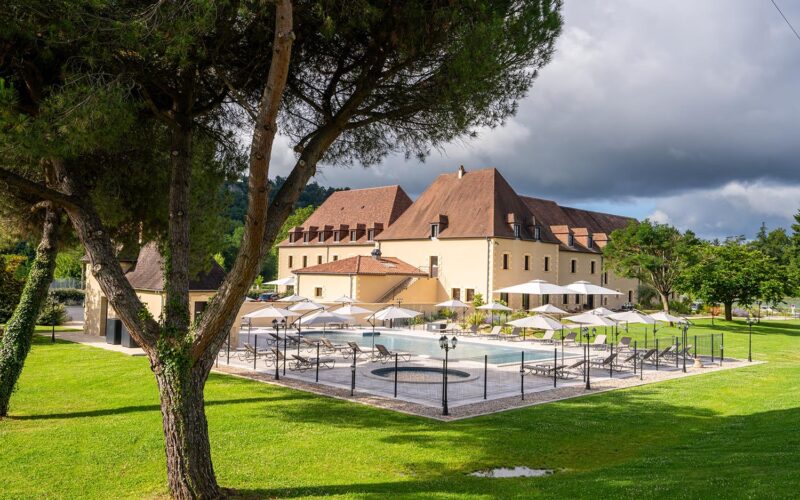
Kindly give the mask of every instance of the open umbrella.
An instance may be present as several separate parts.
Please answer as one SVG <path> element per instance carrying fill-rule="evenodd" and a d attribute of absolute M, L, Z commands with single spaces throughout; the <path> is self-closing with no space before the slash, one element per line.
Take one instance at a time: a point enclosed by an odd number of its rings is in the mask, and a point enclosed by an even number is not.
<path fill-rule="evenodd" d="M 354 316 L 362 315 L 366 314 L 370 314 L 374 311 L 352 304 L 347 304 L 337 309 L 332 311 L 333 312 L 339 314 Z"/>
<path fill-rule="evenodd" d="M 274 280 L 265 283 L 263 283 L 267 285 L 288 286 L 296 286 L 296 277 L 292 276 L 292 277 L 283 278 Z"/>
<path fill-rule="evenodd" d="M 594 309 L 589 312 L 593 314 L 601 316 L 608 316 L 615 313 L 613 311 L 601 306 Z"/>
<path fill-rule="evenodd" d="M 343 295 L 331 300 L 330 302 L 346 304 L 349 303 L 353 303 L 356 301 L 350 297 L 346 295 Z"/>
<path fill-rule="evenodd" d="M 547 281 L 536 279 L 523 283 L 503 288 L 497 290 L 493 290 L 493 293 L 514 293 L 536 295 L 553 295 L 575 293 L 565 287 L 547 282 Z"/>
<path fill-rule="evenodd" d="M 518 327 L 539 329 L 544 330 L 560 330 L 565 326 L 558 321 L 543 315 L 539 314 L 525 317 L 510 321 L 507 324 Z"/>
<path fill-rule="evenodd" d="M 492 311 L 492 316 L 491 320 L 492 326 L 494 319 L 494 311 L 509 312 L 514 310 L 507 306 L 505 306 L 499 303 L 494 302 L 490 302 L 490 303 L 480 306 L 476 309 Z"/>
<path fill-rule="evenodd" d="M 615 290 L 596 285 L 586 281 L 578 281 L 568 285 L 565 287 L 570 291 L 566 293 L 572 293 L 584 295 L 622 295 L 622 293 Z"/>
<path fill-rule="evenodd" d="M 655 320 L 668 323 L 687 323 L 688 321 L 686 318 L 675 316 L 663 311 L 662 311 L 648 315 Z"/>
<path fill-rule="evenodd" d="M 435 307 L 451 309 L 449 310 L 453 311 L 456 309 L 461 309 L 465 310 L 469 308 L 469 305 L 459 300 L 455 299 L 452 299 L 435 305 L 437 306 Z"/>
<path fill-rule="evenodd" d="M 248 338 L 252 332 L 252 320 L 257 319 L 285 320 L 300 316 L 300 314 L 286 309 L 278 308 L 272 306 L 268 306 L 263 308 L 253 311 L 242 316 L 243 319 L 247 319 L 248 325 Z"/>
<path fill-rule="evenodd" d="M 628 324 L 632 323 L 637 324 L 645 324 L 645 343 L 647 336 L 647 329 L 646 325 L 656 325 L 656 320 L 649 316 L 636 310 L 631 310 L 612 314 L 608 317 L 616 321 L 625 323 L 626 332 L 628 328 Z"/>
<path fill-rule="evenodd" d="M 309 300 L 305 297 L 300 296 L 295 294 L 278 299 L 279 302 L 299 302 L 306 301 Z"/>
<path fill-rule="evenodd" d="M 567 312 L 553 305 L 549 304 L 546 304 L 529 310 L 530 312 L 534 312 L 548 314 L 552 314 L 561 315 L 568 314 Z"/>
<path fill-rule="evenodd" d="M 616 322 L 606 317 L 593 314 L 588 312 L 566 317 L 565 320 L 585 326 L 615 326 Z"/>
<path fill-rule="evenodd" d="M 374 320 L 387 321 L 392 321 L 398 319 L 410 319 L 423 314 L 416 311 L 395 306 L 389 306 L 372 314 L 369 318 Z M 373 333 L 375 325 L 373 321 Z M 394 323 L 390 323 L 391 326 Z M 374 337 L 373 342 L 374 344 Z"/>
<path fill-rule="evenodd" d="M 325 326 L 328 324 L 346 324 L 351 323 L 355 320 L 352 316 L 340 314 L 328 311 L 321 311 L 301 319 L 300 323 L 307 326 L 318 325 L 323 325 L 323 334 L 325 331 Z"/>
<path fill-rule="evenodd" d="M 287 308 L 288 310 L 296 312 L 306 312 L 324 309 L 324 306 L 309 300 L 295 303 Z"/>

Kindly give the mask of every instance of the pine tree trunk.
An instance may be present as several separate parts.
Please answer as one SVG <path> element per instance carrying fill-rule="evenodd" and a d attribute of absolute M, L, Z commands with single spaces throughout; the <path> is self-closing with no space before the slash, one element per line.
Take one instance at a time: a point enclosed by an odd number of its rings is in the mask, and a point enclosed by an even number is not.
<path fill-rule="evenodd" d="M 730 321 L 732 321 L 732 302 L 725 302 L 724 305 L 724 312 L 725 320 Z"/>
<path fill-rule="evenodd" d="M 668 295 L 662 292 L 659 292 L 660 299 L 662 304 L 662 308 L 665 313 L 669 313 L 670 311 L 669 300 Z"/>
<path fill-rule="evenodd" d="M 172 496 L 177 499 L 210 499 L 222 497 L 221 491 L 216 480 L 212 462 L 207 422 L 204 410 L 204 387 L 212 363 L 205 361 L 193 367 L 189 366 L 187 350 L 177 354 L 173 351 L 166 355 L 169 359 L 160 358 L 152 364 L 159 388 L 164 433 L 168 484 Z"/>
<path fill-rule="evenodd" d="M 58 210 L 49 206 L 45 211 L 42 238 L 37 248 L 36 255 L 29 273 L 19 302 L 6 327 L 5 333 L 0 344 L 0 418 L 7 416 L 12 393 L 22 371 L 25 361 L 30 349 L 37 319 L 46 300 L 50 284 L 52 281 L 56 262 L 58 233 L 60 224 L 60 215 Z"/>

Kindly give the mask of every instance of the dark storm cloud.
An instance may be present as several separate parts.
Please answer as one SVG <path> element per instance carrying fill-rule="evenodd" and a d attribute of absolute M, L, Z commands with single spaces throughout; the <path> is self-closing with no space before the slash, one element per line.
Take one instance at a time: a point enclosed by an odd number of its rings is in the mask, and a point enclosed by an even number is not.
<path fill-rule="evenodd" d="M 520 192 L 555 199 L 564 203 L 623 202 L 635 206 L 655 206 L 657 217 L 711 235 L 754 231 L 763 219 L 785 225 L 787 216 L 800 207 L 800 142 L 797 138 L 800 113 L 800 43 L 768 1 L 737 0 L 652 2 L 637 0 L 566 1 L 564 30 L 552 63 L 543 69 L 528 98 L 521 102 L 519 113 L 503 127 L 481 131 L 478 139 L 448 146 L 444 154 L 434 153 L 424 165 L 395 156 L 370 169 L 323 168 L 318 178 L 321 183 L 358 187 L 400 182 L 411 194 L 418 194 L 438 174 L 464 164 L 468 169 L 495 165 Z M 771 189 L 782 189 L 782 200 L 792 208 L 778 212 L 751 201 Z M 780 2 L 788 18 L 800 28 L 800 2 Z"/>

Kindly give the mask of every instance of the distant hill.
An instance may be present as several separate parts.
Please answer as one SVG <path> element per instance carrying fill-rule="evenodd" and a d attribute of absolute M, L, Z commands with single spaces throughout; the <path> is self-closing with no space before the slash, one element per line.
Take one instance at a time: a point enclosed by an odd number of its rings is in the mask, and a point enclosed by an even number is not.
<path fill-rule="evenodd" d="M 246 180 L 241 180 L 226 183 L 226 188 L 232 197 L 228 215 L 230 219 L 237 221 L 243 221 L 247 208 L 247 200 L 248 188 Z M 310 182 L 304 189 L 295 205 L 295 208 L 303 208 L 307 206 L 319 206 L 334 192 L 351 189 L 349 187 L 339 188 L 324 187 L 315 182 Z M 271 188 L 270 195 L 270 200 L 272 200 L 286 179 L 279 176 L 270 181 Z"/>

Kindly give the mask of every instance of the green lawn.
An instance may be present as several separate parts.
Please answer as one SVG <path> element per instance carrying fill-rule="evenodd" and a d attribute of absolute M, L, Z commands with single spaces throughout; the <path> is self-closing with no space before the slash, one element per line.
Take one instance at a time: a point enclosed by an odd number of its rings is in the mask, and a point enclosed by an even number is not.
<path fill-rule="evenodd" d="M 436 498 L 582 497 L 605 498 L 695 498 L 724 497 L 796 498 L 800 489 L 800 432 L 800 323 L 764 322 L 754 330 L 754 357 L 770 363 L 617 391 L 451 423 L 436 422 L 221 375 L 212 375 L 207 386 L 207 406 L 216 472 L 222 485 L 253 497 L 309 497 L 326 496 L 378 498 L 390 493 L 401 497 Z M 12 407 L 13 418 L 0 422 L 0 497 L 157 497 L 166 493 L 160 417 L 155 384 L 146 360 L 83 346 L 40 338 L 32 351 Z M 489 479 L 464 476 L 475 469 L 517 465 L 557 469 L 558 473 L 545 478 Z M 714 331 L 725 331 L 726 356 L 746 357 L 746 324 L 717 321 Z M 707 322 L 693 329 L 701 334 Z"/>

